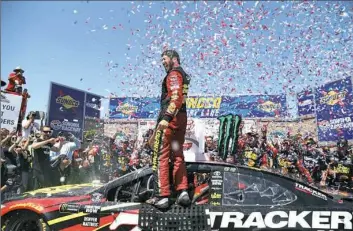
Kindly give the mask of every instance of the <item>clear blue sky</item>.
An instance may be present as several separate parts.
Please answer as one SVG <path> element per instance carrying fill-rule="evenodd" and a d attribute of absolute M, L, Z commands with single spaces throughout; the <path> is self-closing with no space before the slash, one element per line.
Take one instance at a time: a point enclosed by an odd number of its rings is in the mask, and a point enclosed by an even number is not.
<path fill-rule="evenodd" d="M 252 1 L 240 3 L 232 1 L 226 2 L 148 2 L 54 1 L 50 2 L 20 1 L 1 1 L 1 77 L 5 79 L 15 66 L 20 66 L 24 69 L 27 80 L 27 87 L 32 97 L 28 103 L 29 110 L 47 110 L 47 105 L 50 80 L 105 96 L 113 93 L 119 96 L 142 96 L 159 95 L 160 82 L 164 75 L 160 62 L 160 54 L 165 46 L 176 49 L 182 57 L 182 64 L 193 77 L 190 94 L 277 94 L 286 92 L 291 113 L 295 113 L 294 93 L 308 86 L 312 86 L 335 79 L 352 70 L 353 64 L 353 40 L 353 2 L 261 2 Z"/>

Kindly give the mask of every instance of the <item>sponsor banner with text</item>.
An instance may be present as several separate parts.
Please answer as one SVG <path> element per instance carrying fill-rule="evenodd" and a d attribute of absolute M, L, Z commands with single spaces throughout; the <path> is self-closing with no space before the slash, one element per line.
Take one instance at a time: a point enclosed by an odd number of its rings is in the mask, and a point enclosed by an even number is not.
<path fill-rule="evenodd" d="M 297 95 L 298 110 L 298 114 L 301 118 L 301 116 L 305 116 L 314 115 L 315 113 L 314 94 L 312 90 L 310 89 L 299 92 Z"/>
<path fill-rule="evenodd" d="M 353 139 L 353 102 L 352 85 L 352 81 L 351 77 L 346 77 L 346 78 L 328 83 L 321 86 L 317 88 L 315 92 L 316 112 L 318 131 L 318 138 L 320 142 L 337 142 L 338 138 L 342 136 L 349 140 Z"/>
<path fill-rule="evenodd" d="M 222 96 L 222 103 L 220 111 L 220 115 L 231 114 L 236 114 L 240 115 L 244 118 L 254 118 L 277 117 L 282 117 L 286 116 L 287 107 L 286 106 L 286 97 L 283 93 L 283 95 L 243 95 L 236 97 L 232 97 Z"/>
<path fill-rule="evenodd" d="M 0 112 L 1 118 L 1 122 L 0 127 L 9 130 L 10 132 L 16 129 L 17 127 L 20 111 L 21 109 L 22 97 L 17 95 L 1 93 L 0 98 L 1 96 L 0 105 L 1 108 Z"/>
<path fill-rule="evenodd" d="M 216 118 L 221 115 L 230 114 L 239 114 L 243 117 L 253 118 L 274 117 L 281 117 L 286 115 L 286 95 L 245 95 L 243 96 L 189 96 L 186 101 L 188 115 L 193 118 Z M 144 119 L 156 119 L 158 115 L 160 106 L 159 98 L 155 97 L 138 98 L 130 97 L 124 98 L 110 98 L 109 115 L 111 119 L 127 119 L 131 118 Z"/>
<path fill-rule="evenodd" d="M 109 119 L 127 119 L 131 118 L 146 119 L 153 119 L 157 118 L 159 111 L 160 106 L 159 105 L 159 99 L 155 97 L 138 98 L 136 97 L 126 97 L 122 98 L 111 98 L 109 105 Z"/>
<path fill-rule="evenodd" d="M 86 93 L 85 108 L 85 117 L 96 118 L 100 118 L 101 106 L 101 96 L 98 96 L 90 93 Z"/>
<path fill-rule="evenodd" d="M 51 83 L 51 92 L 49 108 L 49 124 L 54 131 L 54 135 L 60 131 L 65 132 L 70 132 L 80 139 L 82 138 L 84 118 L 84 108 L 85 104 L 84 102 L 85 96 L 85 92 L 54 83 Z"/>

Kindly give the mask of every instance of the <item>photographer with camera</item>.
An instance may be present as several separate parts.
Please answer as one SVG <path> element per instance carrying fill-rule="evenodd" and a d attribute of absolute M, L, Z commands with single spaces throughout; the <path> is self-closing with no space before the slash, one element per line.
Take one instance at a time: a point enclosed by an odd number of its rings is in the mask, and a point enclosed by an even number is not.
<path fill-rule="evenodd" d="M 31 111 L 27 116 L 22 122 L 22 136 L 25 138 L 29 138 L 32 132 L 33 133 L 40 131 L 40 127 L 38 123 L 34 122 L 34 121 L 38 115 L 37 114 L 35 111 Z"/>

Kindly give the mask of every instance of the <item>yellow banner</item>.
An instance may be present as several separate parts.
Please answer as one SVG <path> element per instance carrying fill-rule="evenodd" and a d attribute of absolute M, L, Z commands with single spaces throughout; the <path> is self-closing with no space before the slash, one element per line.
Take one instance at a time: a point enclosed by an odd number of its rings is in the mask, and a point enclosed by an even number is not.
<path fill-rule="evenodd" d="M 219 109 L 221 105 L 222 99 L 222 97 L 189 97 L 191 98 L 187 98 L 186 103 L 188 109 Z"/>

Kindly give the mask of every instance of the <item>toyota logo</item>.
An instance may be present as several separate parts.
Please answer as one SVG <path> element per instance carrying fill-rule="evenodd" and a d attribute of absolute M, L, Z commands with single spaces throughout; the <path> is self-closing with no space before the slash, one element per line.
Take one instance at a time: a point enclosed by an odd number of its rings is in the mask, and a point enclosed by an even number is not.
<path fill-rule="evenodd" d="M 216 171 L 212 174 L 215 176 L 221 176 L 221 172 L 220 171 Z"/>

